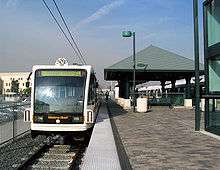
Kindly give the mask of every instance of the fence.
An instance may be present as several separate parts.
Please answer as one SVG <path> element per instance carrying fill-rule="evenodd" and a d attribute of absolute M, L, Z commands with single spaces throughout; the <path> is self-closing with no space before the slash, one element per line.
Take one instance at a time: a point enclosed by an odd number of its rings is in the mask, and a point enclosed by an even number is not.
<path fill-rule="evenodd" d="M 27 123 L 23 121 L 23 113 L 25 109 L 25 108 L 30 107 L 30 103 L 18 102 L 3 102 L 5 103 L 0 103 L 0 145 L 1 145 L 11 140 L 13 140 L 17 137 L 26 132 L 29 130 L 30 130 L 30 123 Z"/>

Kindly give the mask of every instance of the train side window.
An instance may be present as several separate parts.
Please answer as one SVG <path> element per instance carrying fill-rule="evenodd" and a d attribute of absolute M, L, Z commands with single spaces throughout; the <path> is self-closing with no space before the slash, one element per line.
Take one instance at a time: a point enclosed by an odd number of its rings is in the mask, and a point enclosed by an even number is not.
<path fill-rule="evenodd" d="M 95 104 L 96 98 L 96 83 L 94 74 L 91 74 L 89 86 L 88 100 L 88 104 L 91 105 Z"/>

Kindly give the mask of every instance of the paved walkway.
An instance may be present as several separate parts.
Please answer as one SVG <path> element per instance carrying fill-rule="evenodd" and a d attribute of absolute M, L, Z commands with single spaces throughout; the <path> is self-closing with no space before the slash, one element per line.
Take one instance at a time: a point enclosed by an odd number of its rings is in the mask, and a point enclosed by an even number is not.
<path fill-rule="evenodd" d="M 171 110 L 165 107 L 161 107 L 159 108 L 153 107 L 150 112 L 144 113 L 138 113 L 126 112 L 113 102 L 109 100 L 109 109 L 113 117 L 126 152 L 129 158 L 129 160 L 133 169 L 147 170 L 148 169 L 181 169 L 179 170 L 186 169 L 211 169 L 220 170 L 220 141 L 205 135 L 199 132 L 194 132 L 194 110 L 178 109 Z"/>

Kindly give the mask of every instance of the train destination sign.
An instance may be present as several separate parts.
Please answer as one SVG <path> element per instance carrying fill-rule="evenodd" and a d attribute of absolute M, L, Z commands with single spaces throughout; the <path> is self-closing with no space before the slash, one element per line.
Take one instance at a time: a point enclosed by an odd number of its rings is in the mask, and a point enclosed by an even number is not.
<path fill-rule="evenodd" d="M 81 77 L 82 75 L 82 71 L 77 71 L 79 70 L 73 71 L 66 71 L 60 70 L 62 71 L 52 70 L 47 71 L 49 70 L 45 71 L 40 71 L 40 74 L 38 74 L 42 77 L 56 77 L 60 76 L 58 77 L 62 76 L 60 77 L 64 76 L 68 76 Z"/>
<path fill-rule="evenodd" d="M 48 116 L 48 119 L 57 119 L 66 120 L 70 117 L 66 116 Z"/>

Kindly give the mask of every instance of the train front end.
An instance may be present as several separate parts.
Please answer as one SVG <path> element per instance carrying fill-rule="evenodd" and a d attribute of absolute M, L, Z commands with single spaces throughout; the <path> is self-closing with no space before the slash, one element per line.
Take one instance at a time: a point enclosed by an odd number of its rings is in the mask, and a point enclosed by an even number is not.
<path fill-rule="evenodd" d="M 26 121 L 28 121 L 28 116 L 31 123 L 31 131 L 32 137 L 39 135 L 48 135 L 55 134 L 64 135 L 84 132 L 91 128 L 95 120 L 95 116 L 94 109 L 88 106 L 90 76 L 91 76 L 91 66 L 34 66 L 32 74 L 32 86 L 31 107 L 29 113 L 26 109 L 25 114 Z"/>

